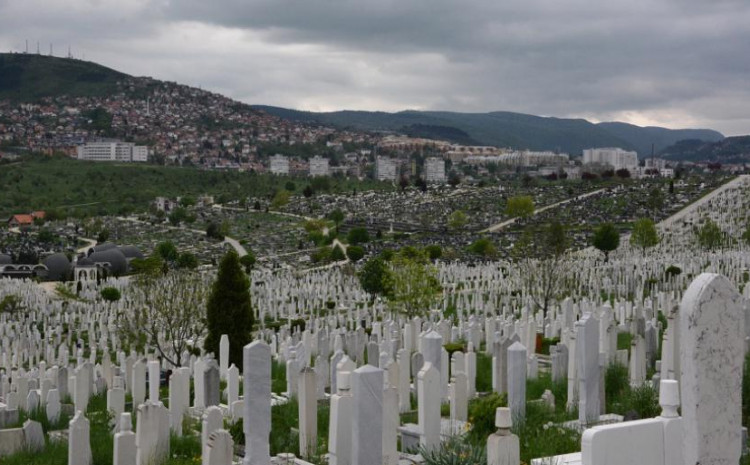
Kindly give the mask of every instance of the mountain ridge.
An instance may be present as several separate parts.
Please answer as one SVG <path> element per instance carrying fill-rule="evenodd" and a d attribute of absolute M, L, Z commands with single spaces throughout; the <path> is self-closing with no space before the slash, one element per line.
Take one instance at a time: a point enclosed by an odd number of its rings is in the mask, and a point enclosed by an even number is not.
<path fill-rule="evenodd" d="M 638 152 L 641 157 L 650 156 L 652 143 L 657 153 L 681 140 L 694 139 L 710 142 L 722 141 L 725 137 L 717 131 L 700 129 L 684 129 L 677 130 L 655 127 L 642 127 L 620 122 L 593 123 L 581 118 L 546 117 L 506 111 L 464 113 L 449 111 L 433 111 L 405 110 L 397 112 L 346 110 L 334 112 L 315 113 L 265 105 L 251 105 L 235 101 L 239 104 L 291 121 L 325 125 L 366 132 L 397 133 L 411 136 L 445 140 L 464 145 L 489 145 L 518 149 L 562 151 L 575 155 L 587 148 L 602 147 L 617 147 Z M 135 77 L 95 63 L 74 59 L 22 53 L 0 53 L 0 98 L 14 102 L 35 102 L 44 98 L 62 95 L 88 97 L 105 97 L 117 91 L 117 84 L 124 79 L 153 79 L 144 77 Z"/>
<path fill-rule="evenodd" d="M 456 129 L 481 145 L 492 145 L 517 149 L 564 151 L 573 154 L 580 154 L 583 149 L 598 147 L 617 147 L 638 152 L 641 158 L 651 155 L 651 143 L 657 152 L 683 139 L 697 139 L 714 142 L 725 138 L 717 131 L 706 129 L 673 129 L 657 127 L 643 127 L 619 122 L 593 123 L 581 118 L 546 117 L 506 111 L 495 111 L 483 113 L 465 113 L 446 111 L 431 111 L 405 110 L 397 112 L 350 110 L 327 112 L 312 112 L 265 105 L 252 105 L 253 107 L 282 118 L 354 129 L 381 132 L 404 133 L 403 129 L 415 125 L 435 126 Z"/>

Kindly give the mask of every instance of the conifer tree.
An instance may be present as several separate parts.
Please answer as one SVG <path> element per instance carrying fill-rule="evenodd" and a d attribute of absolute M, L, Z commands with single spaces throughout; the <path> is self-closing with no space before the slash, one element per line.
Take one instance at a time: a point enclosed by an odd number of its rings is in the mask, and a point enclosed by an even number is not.
<path fill-rule="evenodd" d="M 253 315 L 249 287 L 249 280 L 242 268 L 238 255 L 234 250 L 230 250 L 221 260 L 217 277 L 213 285 L 207 304 L 207 324 L 208 334 L 204 343 L 205 350 L 219 357 L 219 342 L 222 334 L 228 335 L 230 345 L 229 356 L 229 362 L 241 368 L 243 359 L 243 347 L 251 341 L 251 331 L 253 323 Z"/>

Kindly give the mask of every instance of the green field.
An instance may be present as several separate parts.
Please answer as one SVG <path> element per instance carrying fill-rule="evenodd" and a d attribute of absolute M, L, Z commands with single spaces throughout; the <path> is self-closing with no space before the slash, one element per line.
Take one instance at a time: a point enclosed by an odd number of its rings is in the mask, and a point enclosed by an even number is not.
<path fill-rule="evenodd" d="M 165 167 L 152 165 L 118 164 L 103 162 L 84 162 L 65 157 L 27 156 L 20 161 L 8 164 L 0 164 L 0 217 L 7 217 L 11 214 L 36 210 L 55 210 L 63 215 L 80 216 L 107 215 L 120 215 L 147 210 L 156 196 L 172 197 L 189 195 L 196 197 L 203 194 L 213 195 L 218 202 L 235 200 L 245 197 L 272 197 L 278 189 L 283 189 L 290 180 L 295 184 L 294 194 L 300 196 L 309 179 L 235 172 L 206 171 L 193 168 Z M 388 184 L 371 181 L 359 181 L 331 178 L 329 192 L 350 192 L 354 189 L 360 190 L 393 188 Z"/>

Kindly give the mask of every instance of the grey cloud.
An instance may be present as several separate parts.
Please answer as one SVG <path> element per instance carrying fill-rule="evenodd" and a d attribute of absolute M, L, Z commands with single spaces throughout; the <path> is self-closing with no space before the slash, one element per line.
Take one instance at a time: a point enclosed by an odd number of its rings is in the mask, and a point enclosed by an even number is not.
<path fill-rule="evenodd" d="M 72 0 L 63 6 L 51 0 L 0 1 L 0 48 L 18 48 L 24 38 L 76 42 L 92 58 L 127 72 L 204 86 L 248 102 L 327 110 L 339 108 L 395 110 L 409 108 L 473 111 L 507 110 L 559 116 L 585 116 L 601 119 L 627 115 L 676 127 L 701 124 L 731 133 L 748 132 L 745 110 L 750 102 L 750 90 L 746 85 L 750 64 L 746 51 L 750 48 L 750 4 L 741 0 L 631 0 L 596 2 L 588 0 L 471 0 L 366 0 L 129 0 Z"/>

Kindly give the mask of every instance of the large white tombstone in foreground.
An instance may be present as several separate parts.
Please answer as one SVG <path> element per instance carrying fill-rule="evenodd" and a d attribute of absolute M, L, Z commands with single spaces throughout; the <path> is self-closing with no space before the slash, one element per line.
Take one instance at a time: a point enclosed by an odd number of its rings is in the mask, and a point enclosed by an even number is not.
<path fill-rule="evenodd" d="M 360 465 L 382 465 L 383 382 L 384 375 L 382 370 L 368 364 L 355 370 L 352 376 L 354 407 L 352 434 L 352 463 Z"/>
<path fill-rule="evenodd" d="M 728 279 L 716 274 L 704 273 L 697 277 L 686 291 L 680 306 L 681 382 L 681 399 L 684 434 L 683 442 L 685 464 L 697 464 L 734 465 L 739 463 L 741 448 L 741 402 L 744 349 L 744 317 L 738 292 Z"/>

